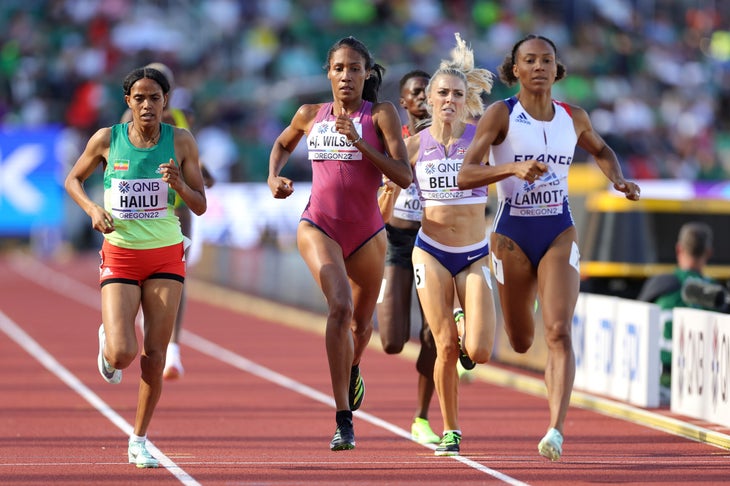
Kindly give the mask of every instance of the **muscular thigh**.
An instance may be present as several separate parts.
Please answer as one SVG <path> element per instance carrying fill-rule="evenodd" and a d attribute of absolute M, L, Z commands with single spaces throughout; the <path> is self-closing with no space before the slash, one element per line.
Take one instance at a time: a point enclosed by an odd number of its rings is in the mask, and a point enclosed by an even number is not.
<path fill-rule="evenodd" d="M 580 287 L 579 260 L 577 241 L 577 232 L 575 227 L 571 227 L 558 236 L 541 261 L 538 271 L 538 281 L 540 300 L 543 310 L 543 314 L 546 325 L 556 322 L 563 323 L 571 322 Z"/>
<path fill-rule="evenodd" d="M 534 331 L 534 302 L 537 292 L 537 273 L 529 259 L 519 246 L 509 237 L 496 233 L 492 233 L 491 239 L 492 268 L 497 284 L 498 292 L 506 329 L 509 335 L 531 335 Z"/>
<path fill-rule="evenodd" d="M 386 247 L 386 234 L 382 230 L 345 260 L 345 266 L 352 290 L 354 306 L 354 318 L 358 320 L 365 319 L 370 320 L 373 314 L 383 277 Z"/>
<path fill-rule="evenodd" d="M 300 254 L 308 267 L 313 277 L 325 295 L 328 301 L 336 300 L 349 299 L 351 295 L 341 249 L 337 243 L 326 235 L 320 230 L 306 221 L 299 222 L 297 233 L 297 243 Z"/>
<path fill-rule="evenodd" d="M 446 340 L 439 340 L 438 336 L 446 337 L 448 333 L 455 332 L 455 326 L 449 326 L 453 321 L 452 309 L 454 296 L 454 282 L 451 273 L 444 267 L 431 255 L 417 246 L 413 251 L 413 259 L 416 288 L 426 320 L 439 341 L 444 342 Z"/>

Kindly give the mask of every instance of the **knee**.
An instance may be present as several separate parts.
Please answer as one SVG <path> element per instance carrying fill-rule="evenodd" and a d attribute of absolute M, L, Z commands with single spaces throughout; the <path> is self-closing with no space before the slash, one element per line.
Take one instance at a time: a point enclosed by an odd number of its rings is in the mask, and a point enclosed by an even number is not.
<path fill-rule="evenodd" d="M 382 341 L 383 349 L 386 354 L 398 354 L 402 352 L 405 343 L 394 342 L 388 341 Z"/>
<path fill-rule="evenodd" d="M 469 352 L 469 357 L 476 363 L 483 364 L 489 362 L 492 353 L 490 348 L 478 348 L 473 354 Z"/>
<path fill-rule="evenodd" d="M 558 322 L 545 326 L 545 338 L 547 346 L 552 349 L 557 348 L 567 349 L 572 347 L 571 328 L 570 330 L 571 323 Z"/>
<path fill-rule="evenodd" d="M 123 349 L 113 348 L 109 350 L 109 354 L 105 356 L 109 364 L 116 369 L 125 369 L 132 363 L 135 358 L 137 353 L 137 349 L 132 347 Z"/>
<path fill-rule="evenodd" d="M 521 336 L 513 336 L 509 336 L 511 346 L 516 353 L 522 354 L 526 353 L 531 347 L 534 341 L 534 337 L 525 335 Z"/>
<path fill-rule="evenodd" d="M 447 362 L 453 362 L 457 361 L 460 353 L 460 348 L 457 340 L 455 339 L 447 343 L 437 344 L 437 358 L 444 360 Z"/>
<path fill-rule="evenodd" d="M 353 316 L 353 305 L 351 300 L 347 299 L 331 299 L 328 303 L 328 312 L 329 318 L 335 322 L 346 325 L 349 325 Z"/>
<path fill-rule="evenodd" d="M 142 356 L 140 360 L 140 365 L 143 376 L 161 376 L 163 372 L 165 361 L 165 354 L 160 352 L 152 352 Z"/>

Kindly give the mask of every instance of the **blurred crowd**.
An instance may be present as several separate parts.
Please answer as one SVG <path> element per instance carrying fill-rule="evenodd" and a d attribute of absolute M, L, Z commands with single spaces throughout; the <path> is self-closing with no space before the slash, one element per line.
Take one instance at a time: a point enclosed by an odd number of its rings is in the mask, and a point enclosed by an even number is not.
<path fill-rule="evenodd" d="M 515 41 L 531 32 L 554 39 L 569 75 L 552 90 L 557 98 L 580 105 L 590 112 L 596 128 L 617 151 L 628 176 L 635 178 L 725 179 L 730 171 L 730 30 L 730 2 L 694 0 L 326 0 L 3 0 L 0 4 L 0 126 L 29 127 L 53 124 L 65 127 L 64 157 L 72 164 L 95 129 L 116 123 L 125 109 L 120 81 L 129 70 L 157 60 L 169 65 L 176 75 L 172 104 L 194 114 L 193 130 L 201 148 L 201 158 L 219 181 L 265 181 L 271 143 L 301 103 L 326 101 L 330 89 L 323 68 L 328 48 L 339 38 L 350 34 L 364 41 L 387 71 L 381 97 L 398 103 L 397 81 L 403 73 L 415 68 L 433 72 L 454 44 L 454 32 L 459 32 L 474 48 L 478 64 L 494 72 Z M 304 154 L 295 154 L 285 174 L 296 180 L 309 180 L 309 168 Z M 512 95 L 508 88 L 498 83 L 489 101 Z"/>

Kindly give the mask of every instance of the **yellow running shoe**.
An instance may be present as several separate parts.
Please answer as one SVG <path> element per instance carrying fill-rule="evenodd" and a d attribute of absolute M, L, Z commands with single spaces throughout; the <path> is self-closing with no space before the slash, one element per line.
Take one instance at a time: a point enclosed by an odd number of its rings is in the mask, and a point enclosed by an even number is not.
<path fill-rule="evenodd" d="M 440 437 L 433 432 L 427 419 L 416 417 L 411 427 L 411 433 L 412 439 L 420 444 L 436 444 L 440 442 Z"/>

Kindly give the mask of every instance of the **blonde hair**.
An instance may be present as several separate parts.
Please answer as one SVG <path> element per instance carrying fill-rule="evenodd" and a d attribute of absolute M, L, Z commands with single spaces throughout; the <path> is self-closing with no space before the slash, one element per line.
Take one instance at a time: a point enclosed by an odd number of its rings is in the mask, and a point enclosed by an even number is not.
<path fill-rule="evenodd" d="M 442 60 L 437 71 L 433 74 L 426 90 L 430 93 L 432 81 L 440 75 L 448 75 L 457 77 L 463 80 L 467 89 L 466 95 L 465 110 L 468 117 L 477 118 L 483 114 L 485 107 L 482 98 L 482 93 L 491 94 L 494 75 L 491 71 L 481 68 L 475 68 L 473 50 L 467 46 L 465 41 L 461 37 L 459 33 L 455 33 L 456 45 L 450 52 L 451 59 Z"/>

